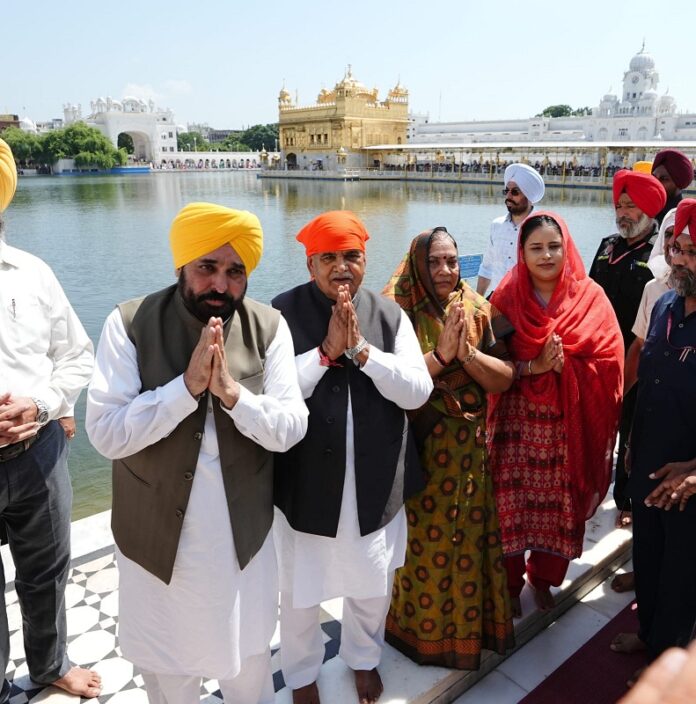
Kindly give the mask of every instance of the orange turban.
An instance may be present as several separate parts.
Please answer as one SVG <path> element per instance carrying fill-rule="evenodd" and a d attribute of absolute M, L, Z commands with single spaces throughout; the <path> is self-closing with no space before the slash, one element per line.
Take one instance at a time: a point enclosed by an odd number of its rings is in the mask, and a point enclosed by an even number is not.
<path fill-rule="evenodd" d="M 9 146 L 4 140 L 0 139 L 0 214 L 8 207 L 14 196 L 17 184 L 17 175 L 16 166 L 12 152 Z"/>
<path fill-rule="evenodd" d="M 638 161 L 633 164 L 632 170 L 635 172 L 651 174 L 653 166 L 653 163 L 650 161 Z"/>
<path fill-rule="evenodd" d="M 666 204 L 666 192 L 662 184 L 652 175 L 624 169 L 616 172 L 613 181 L 613 195 L 614 205 L 616 205 L 622 193 L 626 192 L 629 197 L 638 208 L 650 218 L 654 218 Z"/>
<path fill-rule="evenodd" d="M 172 223 L 170 231 L 170 244 L 176 269 L 229 243 L 238 254 L 245 265 L 247 277 L 259 263 L 263 249 L 263 232 L 258 218 L 250 212 L 237 210 L 210 203 L 198 202 L 189 204 L 180 210 Z"/>
<path fill-rule="evenodd" d="M 301 229 L 295 238 L 305 246 L 307 257 L 318 253 L 335 251 L 358 250 L 365 251 L 365 242 L 369 239 L 369 235 L 365 227 L 358 217 L 352 211 L 329 211 L 318 216 L 312 220 Z"/>
<path fill-rule="evenodd" d="M 674 234 L 674 239 L 685 232 L 688 228 L 687 234 L 689 234 L 693 243 L 696 244 L 696 199 L 689 198 L 681 200 L 677 208 L 675 217 Z"/>

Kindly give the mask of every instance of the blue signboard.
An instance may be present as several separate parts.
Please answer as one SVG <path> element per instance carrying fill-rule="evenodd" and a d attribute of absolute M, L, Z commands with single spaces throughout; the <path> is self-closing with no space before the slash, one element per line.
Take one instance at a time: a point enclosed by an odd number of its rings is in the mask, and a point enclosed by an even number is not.
<path fill-rule="evenodd" d="M 460 278 L 465 279 L 471 278 L 477 276 L 483 256 L 482 254 L 476 254 L 472 255 L 464 255 L 459 257 L 460 271 Z"/>

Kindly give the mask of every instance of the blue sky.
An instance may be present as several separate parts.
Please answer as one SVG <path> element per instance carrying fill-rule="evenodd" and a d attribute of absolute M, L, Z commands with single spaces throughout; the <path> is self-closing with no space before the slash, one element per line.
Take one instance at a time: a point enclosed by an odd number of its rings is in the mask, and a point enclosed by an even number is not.
<path fill-rule="evenodd" d="M 177 123 L 204 122 L 221 129 L 277 120 L 277 95 L 282 84 L 304 104 L 312 103 L 322 86 L 331 89 L 351 63 L 355 77 L 384 95 L 399 79 L 410 90 L 410 109 L 430 113 L 431 120 L 482 119 L 527 117 L 554 103 L 593 107 L 610 88 L 619 93 L 624 70 L 644 39 L 660 74 L 659 93 L 669 89 L 680 110 L 696 111 L 696 81 L 693 68 L 696 49 L 696 3 L 685 1 L 568 0 L 514 2 L 453 0 L 318 2 L 206 0 L 193 1 L 121 0 L 117 3 L 71 0 L 58 3 L 4 0 L 0 9 L 0 25 L 3 30 L 3 69 L 0 75 L 0 112 L 27 114 L 36 121 L 62 116 L 63 102 L 81 103 L 85 115 L 93 98 L 133 94 L 174 110 Z"/>

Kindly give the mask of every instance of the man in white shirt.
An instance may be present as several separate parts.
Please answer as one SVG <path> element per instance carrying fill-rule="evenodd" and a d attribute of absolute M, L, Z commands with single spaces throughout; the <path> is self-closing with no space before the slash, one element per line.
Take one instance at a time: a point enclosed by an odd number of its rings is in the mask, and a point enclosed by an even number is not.
<path fill-rule="evenodd" d="M 413 327 L 403 311 L 392 301 L 361 287 L 366 265 L 365 242 L 369 236 L 362 222 L 350 211 L 333 211 L 320 215 L 305 226 L 296 237 L 305 247 L 312 281 L 277 296 L 272 303 L 288 320 L 297 352 L 296 363 L 300 385 L 311 414 L 306 438 L 290 451 L 276 456 L 275 499 L 278 509 L 275 528 L 280 564 L 281 604 L 280 626 L 282 670 L 286 684 L 293 690 L 294 704 L 319 704 L 317 681 L 324 655 L 319 618 L 320 602 L 337 597 L 344 597 L 340 656 L 354 672 L 359 702 L 375 702 L 384 688 L 377 670 L 384 642 L 384 630 L 395 570 L 404 564 L 407 531 L 403 501 L 422 488 L 422 471 L 403 409 L 417 409 L 428 400 L 432 385 Z"/>
<path fill-rule="evenodd" d="M 277 622 L 278 586 L 276 559 L 270 528 L 273 520 L 273 451 L 286 451 L 306 433 L 308 412 L 298 386 L 292 341 L 287 325 L 276 310 L 245 297 L 247 279 L 261 258 L 263 236 L 258 219 L 253 214 L 206 203 L 192 203 L 183 208 L 172 223 L 170 242 L 179 283 L 140 299 L 120 305 L 107 319 L 98 348 L 95 373 L 88 394 L 86 428 L 96 450 L 113 460 L 113 527 L 119 570 L 119 642 L 124 655 L 142 670 L 149 700 L 154 704 L 199 704 L 202 677 L 217 679 L 227 704 L 272 704 L 274 697 L 269 645 Z"/>
<path fill-rule="evenodd" d="M 536 170 L 526 164 L 515 163 L 509 165 L 504 172 L 504 188 L 502 192 L 505 197 L 505 204 L 508 211 L 507 215 L 494 219 L 491 225 L 489 242 L 481 263 L 478 276 L 477 292 L 484 297 L 489 288 L 492 293 L 505 275 L 517 262 L 518 227 L 530 214 L 534 205 L 542 199 L 545 191 L 545 186 L 542 178 Z"/>
<path fill-rule="evenodd" d="M 26 659 L 31 679 L 42 685 L 52 684 L 72 694 L 93 698 L 102 691 L 98 673 L 70 665 L 66 652 L 65 590 L 70 566 L 70 528 L 72 493 L 67 465 L 67 437 L 57 419 L 70 414 L 80 392 L 90 379 L 93 365 L 93 352 L 91 343 L 51 269 L 37 257 L 8 245 L 4 240 L 4 224 L 0 216 L 0 517 L 5 525 L 16 569 L 15 585 L 22 613 Z M 16 172 L 13 156 L 7 144 L 0 138 L 0 215 L 9 204 L 16 188 Z M 0 610 L 0 657 L 5 675 L 10 651 L 7 616 L 4 608 Z M 3 677 L 0 704 L 9 700 L 10 684 Z M 4 574 L 0 586 L 5 590 Z"/>

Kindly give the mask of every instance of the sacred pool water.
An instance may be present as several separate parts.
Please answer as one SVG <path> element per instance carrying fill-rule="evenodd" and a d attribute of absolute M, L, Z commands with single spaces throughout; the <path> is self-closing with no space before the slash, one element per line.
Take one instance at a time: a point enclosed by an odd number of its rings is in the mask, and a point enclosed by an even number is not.
<path fill-rule="evenodd" d="M 265 237 L 264 257 L 250 279 L 248 295 L 267 303 L 276 293 L 308 280 L 302 248 L 293 238 L 302 225 L 321 211 L 336 209 L 353 209 L 364 221 L 371 236 L 367 246 L 366 286 L 381 290 L 416 234 L 428 228 L 445 225 L 457 240 L 461 255 L 483 252 L 491 219 L 505 213 L 500 183 L 491 186 L 439 183 L 294 181 L 257 180 L 254 173 L 164 173 L 147 175 L 102 177 L 42 177 L 21 179 L 16 196 L 6 215 L 8 243 L 36 254 L 51 265 L 96 346 L 103 322 L 116 303 L 162 288 L 175 280 L 168 244 L 168 228 L 179 208 L 192 201 L 210 201 L 254 212 L 261 220 Z M 600 239 L 613 231 L 613 210 L 610 191 L 549 189 L 540 206 L 563 215 L 588 267 Z M 110 464 L 91 447 L 84 431 L 84 393 L 76 410 L 79 431 L 71 447 L 70 464 L 75 496 L 73 518 L 79 518 L 110 507 Z"/>

